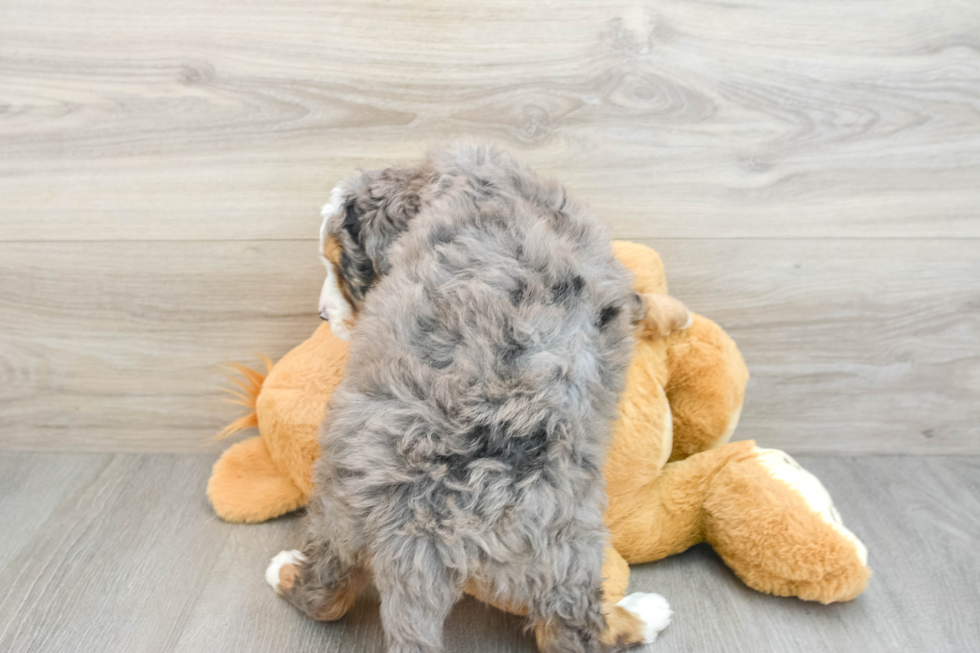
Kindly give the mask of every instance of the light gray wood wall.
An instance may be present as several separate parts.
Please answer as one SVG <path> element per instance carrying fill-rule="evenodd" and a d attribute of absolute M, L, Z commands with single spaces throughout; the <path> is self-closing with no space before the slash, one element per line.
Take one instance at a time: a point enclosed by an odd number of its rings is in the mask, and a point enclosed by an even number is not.
<path fill-rule="evenodd" d="M 254 361 L 254 351 L 279 356 L 312 332 L 321 271 L 314 255 L 319 207 L 335 181 L 354 170 L 416 157 L 430 144 L 461 136 L 493 140 L 561 179 L 614 225 L 617 237 L 643 240 L 662 252 L 674 294 L 724 326 L 737 338 L 753 375 L 739 436 L 798 452 L 980 453 L 980 4 L 971 0 L 933 2 L 754 0 L 727 2 L 386 2 L 90 0 L 8 0 L 0 6 L 0 450 L 201 451 L 209 435 L 239 413 L 217 401 L 222 360 Z"/>

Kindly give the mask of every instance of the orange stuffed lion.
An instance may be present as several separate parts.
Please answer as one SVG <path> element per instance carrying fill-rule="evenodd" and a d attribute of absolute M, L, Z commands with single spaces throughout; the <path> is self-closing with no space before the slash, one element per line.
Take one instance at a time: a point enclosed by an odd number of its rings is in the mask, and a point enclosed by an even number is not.
<path fill-rule="evenodd" d="M 739 419 L 748 373 L 734 342 L 714 322 L 695 315 L 691 327 L 664 338 L 638 338 L 604 470 L 609 503 L 605 518 L 611 536 L 604 569 L 606 597 L 615 603 L 625 596 L 629 577 L 628 564 L 655 561 L 706 540 L 749 587 L 768 593 L 827 603 L 852 599 L 863 591 L 869 577 L 865 547 L 842 523 L 821 483 L 781 451 L 758 449 L 752 441 L 728 443 Z M 222 436 L 257 425 L 260 435 L 232 445 L 216 463 L 206 492 L 219 517 L 232 522 L 261 522 L 304 506 L 312 493 L 312 467 L 319 454 L 317 435 L 329 398 L 345 372 L 348 344 L 335 338 L 325 322 L 311 337 L 286 355 L 265 375 L 242 366 L 241 401 L 254 411 L 226 428 Z M 662 263 L 656 252 L 644 246 L 621 241 L 614 244 L 614 252 L 635 275 L 634 289 L 642 293 L 667 293 Z M 522 606 L 497 606 L 521 614 Z M 480 596 L 479 588 L 470 587 L 470 593 Z"/>

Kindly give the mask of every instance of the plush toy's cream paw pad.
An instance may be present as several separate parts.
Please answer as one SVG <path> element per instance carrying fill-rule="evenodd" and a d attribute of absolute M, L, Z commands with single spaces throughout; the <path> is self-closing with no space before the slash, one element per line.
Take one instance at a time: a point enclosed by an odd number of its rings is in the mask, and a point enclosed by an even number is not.
<path fill-rule="evenodd" d="M 673 613 L 666 599 L 661 595 L 654 593 L 635 592 L 625 597 L 617 604 L 638 617 L 645 624 L 643 630 L 643 643 L 648 644 L 653 642 L 659 633 L 669 625 Z"/>
<path fill-rule="evenodd" d="M 794 459 L 784 452 L 772 449 L 762 449 L 757 447 L 753 450 L 758 459 L 772 476 L 785 484 L 792 490 L 801 496 L 810 508 L 825 522 L 833 528 L 843 537 L 854 545 L 862 564 L 867 565 L 867 548 L 850 530 L 845 527 L 829 493 L 817 478 L 797 463 Z"/>
<path fill-rule="evenodd" d="M 288 579 L 287 583 L 291 586 L 295 576 L 295 571 L 298 564 L 305 561 L 305 557 L 297 550 L 284 550 L 272 558 L 270 563 L 265 572 L 265 581 L 275 590 L 277 594 L 281 594 L 283 581 L 282 574 L 283 568 L 288 566 L 292 568 L 291 573 L 287 573 Z"/>

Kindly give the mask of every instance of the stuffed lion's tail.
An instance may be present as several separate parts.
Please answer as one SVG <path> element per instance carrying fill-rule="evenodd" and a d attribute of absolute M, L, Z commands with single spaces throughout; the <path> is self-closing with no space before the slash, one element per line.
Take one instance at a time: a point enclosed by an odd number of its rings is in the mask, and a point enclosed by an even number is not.
<path fill-rule="evenodd" d="M 308 499 L 308 493 L 300 489 L 288 474 L 288 470 L 284 472 L 274 461 L 263 437 L 259 435 L 235 443 L 223 453 L 214 465 L 207 487 L 207 495 L 217 515 L 225 521 L 236 523 L 256 523 L 271 519 L 304 506 Z M 267 369 L 264 373 L 237 363 L 227 363 L 228 380 L 238 387 L 225 389 L 231 396 L 226 401 L 246 407 L 250 412 L 223 428 L 215 437 L 224 438 L 245 429 L 258 426 L 257 406 L 260 393 L 273 366 L 267 356 L 259 356 Z"/>
<path fill-rule="evenodd" d="M 239 387 L 222 389 L 232 396 L 224 401 L 246 407 L 251 412 L 226 426 L 215 436 L 216 440 L 224 439 L 245 429 L 257 427 L 258 423 L 256 408 L 256 401 L 266 379 L 273 365 L 270 359 L 263 354 L 259 354 L 260 359 L 266 368 L 264 373 L 235 362 L 230 362 L 227 366 L 228 380 Z"/>

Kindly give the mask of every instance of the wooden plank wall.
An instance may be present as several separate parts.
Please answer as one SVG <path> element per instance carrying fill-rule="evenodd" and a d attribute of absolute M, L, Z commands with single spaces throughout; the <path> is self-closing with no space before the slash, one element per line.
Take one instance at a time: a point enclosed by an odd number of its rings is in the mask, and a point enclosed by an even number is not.
<path fill-rule="evenodd" d="M 208 436 L 239 413 L 217 401 L 221 361 L 281 355 L 313 330 L 321 271 L 314 255 L 319 209 L 334 182 L 353 171 L 416 157 L 430 144 L 461 136 L 492 140 L 558 178 L 614 225 L 617 237 L 643 240 L 662 252 L 674 294 L 727 328 L 737 339 L 754 375 L 738 435 L 797 452 L 980 453 L 980 2 L 739 0 L 727 3 L 590 1 L 396 2 L 65 0 L 8 0 L 0 6 L 0 450 L 202 451 Z"/>

